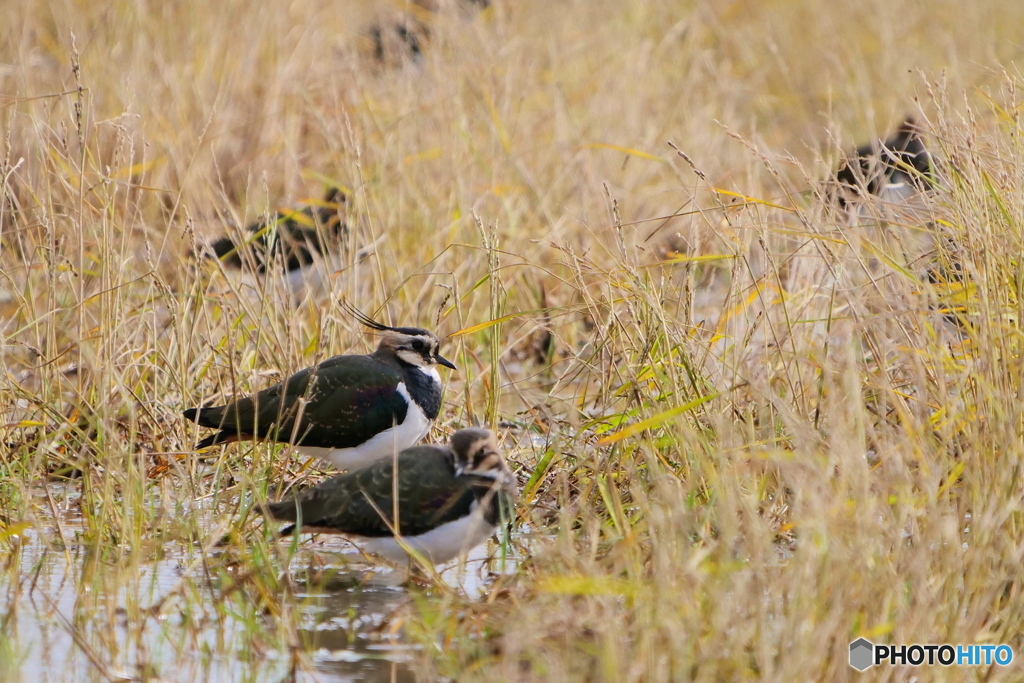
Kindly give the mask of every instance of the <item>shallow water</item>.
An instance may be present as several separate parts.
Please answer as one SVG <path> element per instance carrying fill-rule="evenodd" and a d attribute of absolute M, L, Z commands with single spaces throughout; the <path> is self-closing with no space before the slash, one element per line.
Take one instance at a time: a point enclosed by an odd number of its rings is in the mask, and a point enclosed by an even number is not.
<path fill-rule="evenodd" d="M 411 601 L 404 571 L 369 563 L 342 540 L 309 543 L 301 555 L 306 566 L 315 553 L 318 579 L 296 585 L 298 635 L 303 656 L 298 659 L 260 632 L 268 625 L 252 625 L 271 616 L 250 618 L 216 607 L 223 594 L 198 570 L 205 558 L 187 558 L 175 544 L 153 549 L 156 560 L 132 566 L 118 565 L 92 557 L 82 546 L 53 544 L 50 537 L 29 530 L 7 559 L 0 590 L 0 623 L 4 637 L 0 647 L 0 681 L 158 680 L 163 681 L 278 681 L 291 676 L 300 681 L 413 681 L 417 646 L 405 640 L 401 616 L 394 618 Z M 442 578 L 471 596 L 481 594 L 488 580 L 487 546 L 480 546 L 461 564 L 442 571 Z M 62 538 L 75 537 L 75 524 L 63 523 Z"/>
<path fill-rule="evenodd" d="M 355 570 L 343 561 L 339 567 L 327 567 L 339 572 L 327 586 L 318 587 L 296 597 L 312 599 L 303 612 L 303 627 L 299 632 L 309 647 L 314 670 L 298 676 L 298 680 L 341 681 L 415 681 L 412 669 L 416 647 L 405 642 L 400 633 L 390 634 L 390 617 L 407 603 L 408 593 L 402 586 L 403 572 L 382 568 L 369 568 L 363 571 Z"/>

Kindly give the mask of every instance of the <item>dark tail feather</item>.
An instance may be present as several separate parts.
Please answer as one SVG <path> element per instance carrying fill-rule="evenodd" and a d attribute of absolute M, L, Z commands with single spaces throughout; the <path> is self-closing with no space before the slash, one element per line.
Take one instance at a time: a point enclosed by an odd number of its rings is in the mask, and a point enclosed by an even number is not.
<path fill-rule="evenodd" d="M 295 530 L 295 524 L 290 524 L 278 531 L 278 537 L 281 538 L 293 535 Z"/>
<path fill-rule="evenodd" d="M 295 521 L 297 517 L 297 508 L 295 499 L 287 499 L 274 503 L 267 503 L 263 510 L 264 514 L 270 518 L 280 521 Z"/>
<path fill-rule="evenodd" d="M 212 406 L 184 410 L 182 413 L 186 420 L 196 423 L 202 426 L 217 429 L 216 433 L 206 437 L 196 444 L 195 449 L 200 450 L 214 445 L 231 443 L 245 437 L 240 437 L 233 425 L 225 424 L 224 406 Z"/>
<path fill-rule="evenodd" d="M 201 450 L 216 445 L 230 443 L 237 440 L 237 435 L 235 433 L 222 430 L 203 439 L 195 445 L 194 450 Z"/>
<path fill-rule="evenodd" d="M 186 420 L 199 424 L 201 426 L 223 430 L 226 436 L 234 434 L 233 427 L 228 420 L 225 419 L 225 406 L 205 406 L 207 407 L 195 408 L 186 410 L 182 413 Z"/>

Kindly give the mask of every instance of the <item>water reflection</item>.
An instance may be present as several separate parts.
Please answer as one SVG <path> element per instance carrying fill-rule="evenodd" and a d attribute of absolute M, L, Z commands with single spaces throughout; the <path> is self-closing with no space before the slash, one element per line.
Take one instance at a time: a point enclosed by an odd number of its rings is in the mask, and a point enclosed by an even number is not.
<path fill-rule="evenodd" d="M 288 676 L 291 657 L 257 636 L 253 641 L 252 621 L 232 617 L 217 606 L 222 597 L 198 569 L 201 563 L 217 564 L 215 558 L 188 557 L 180 544 L 168 544 L 151 556 L 160 558 L 137 565 L 107 564 L 72 541 L 80 537 L 81 526 L 62 523 L 62 537 L 71 542 L 59 548 L 47 540 L 53 536 L 29 531 L 8 560 L 8 574 L 0 574 L 0 618 L 5 626 L 6 643 L 0 646 L 0 680 L 27 681 L 53 680 L 276 681 Z M 412 608 L 406 571 L 372 563 L 336 537 L 329 542 L 308 542 L 291 567 L 299 601 L 299 639 L 313 668 L 296 667 L 295 678 L 303 681 L 388 683 L 413 680 L 418 647 L 406 641 L 403 625 Z M 444 582 L 474 597 L 483 594 L 501 564 L 488 556 L 500 552 L 492 544 L 476 547 L 464 564 L 454 563 L 440 573 Z M 272 647 L 254 652 L 251 643 L 261 641 Z"/>
<path fill-rule="evenodd" d="M 359 557 L 346 554 L 337 556 L 306 584 L 306 592 L 295 596 L 306 601 L 302 609 L 300 636 L 311 658 L 316 673 L 305 680 L 340 682 L 347 681 L 416 681 L 410 666 L 416 652 L 414 647 L 404 642 L 400 628 L 394 629 L 392 619 L 408 602 L 410 593 L 402 586 L 407 572 L 385 567 L 375 567 L 365 564 Z M 331 554 L 317 558 L 331 560 Z"/>
<path fill-rule="evenodd" d="M 405 573 L 384 568 L 365 571 L 353 571 L 350 564 L 335 568 L 338 573 L 329 582 L 298 596 L 311 599 L 303 611 L 303 627 L 299 633 L 310 652 L 317 674 L 315 680 L 336 682 L 359 681 L 415 681 L 410 665 L 415 655 L 415 648 L 404 642 L 400 628 L 392 629 L 392 619 L 407 605 L 408 593 L 402 585 Z"/>
<path fill-rule="evenodd" d="M 304 680 L 328 681 L 335 683 L 362 681 L 381 683 L 415 680 L 413 668 L 418 647 L 407 642 L 401 625 L 411 597 L 406 587 L 407 571 L 368 563 L 358 553 L 342 551 L 352 547 L 336 537 L 316 549 L 321 571 L 306 584 L 307 592 L 297 596 L 310 600 L 304 609 L 302 635 L 311 653 L 317 675 Z M 483 594 L 496 571 L 512 571 L 512 561 L 499 562 L 491 557 L 495 549 L 486 545 L 474 549 L 463 563 L 455 562 L 440 568 L 441 580 L 474 598 Z"/>

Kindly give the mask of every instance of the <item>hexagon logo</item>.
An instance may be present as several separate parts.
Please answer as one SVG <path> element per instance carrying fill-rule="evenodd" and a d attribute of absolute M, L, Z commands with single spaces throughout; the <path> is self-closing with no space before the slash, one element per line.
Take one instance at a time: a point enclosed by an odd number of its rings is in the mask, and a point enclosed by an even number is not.
<path fill-rule="evenodd" d="M 873 665 L 873 651 L 874 647 L 872 643 L 862 637 L 850 643 L 849 650 L 849 662 L 850 666 L 857 670 L 862 672 Z"/>

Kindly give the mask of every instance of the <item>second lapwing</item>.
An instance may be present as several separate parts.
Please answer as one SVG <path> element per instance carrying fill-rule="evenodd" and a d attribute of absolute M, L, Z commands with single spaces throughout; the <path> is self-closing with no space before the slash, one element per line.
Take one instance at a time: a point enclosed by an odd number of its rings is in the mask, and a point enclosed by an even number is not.
<path fill-rule="evenodd" d="M 511 521 L 516 492 L 515 479 L 501 454 L 493 432 L 478 428 L 458 430 L 451 438 L 450 446 L 422 445 L 404 450 L 393 459 L 386 459 L 355 471 L 332 477 L 283 501 L 267 505 L 263 513 L 275 520 L 295 523 L 281 531 L 282 535 L 293 533 L 297 524 L 302 532 L 343 534 L 365 551 L 395 562 L 407 561 L 410 549 L 432 563 L 443 563 L 462 555 L 494 535 L 502 521 Z"/>
<path fill-rule="evenodd" d="M 258 220 L 247 226 L 239 236 L 225 235 L 210 244 L 209 251 L 228 267 L 264 274 L 274 265 L 290 274 L 303 270 L 314 264 L 318 258 L 326 258 L 332 249 L 337 249 L 335 242 L 347 235 L 348 229 L 342 217 L 347 200 L 345 192 L 337 188 L 330 188 L 322 200 L 312 203 L 303 210 L 275 213 L 267 220 Z"/>
<path fill-rule="evenodd" d="M 932 189 L 934 185 L 934 165 L 932 157 L 925 146 L 919 127 L 914 120 L 908 118 L 885 140 L 877 140 L 859 147 L 842 162 L 835 175 L 835 198 L 840 207 L 845 208 L 856 198 L 863 198 L 865 189 L 869 195 L 905 200 L 914 194 Z"/>
<path fill-rule="evenodd" d="M 351 308 L 351 313 L 364 325 L 380 334 L 378 349 L 369 355 L 337 355 L 259 392 L 227 404 L 185 410 L 185 418 L 200 425 L 218 430 L 195 445 L 197 449 L 244 440 L 266 440 L 293 444 L 299 452 L 323 459 L 342 469 L 355 469 L 392 455 L 421 441 L 439 414 L 443 389 L 436 365 L 455 369 L 455 365 L 439 354 L 440 341 L 434 333 L 420 328 L 386 326 Z"/>

